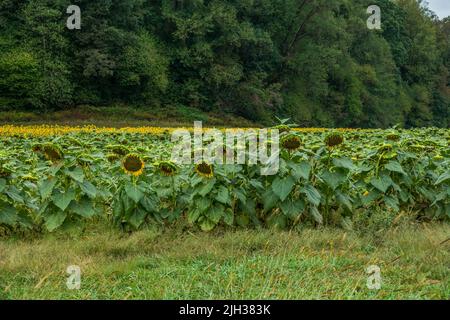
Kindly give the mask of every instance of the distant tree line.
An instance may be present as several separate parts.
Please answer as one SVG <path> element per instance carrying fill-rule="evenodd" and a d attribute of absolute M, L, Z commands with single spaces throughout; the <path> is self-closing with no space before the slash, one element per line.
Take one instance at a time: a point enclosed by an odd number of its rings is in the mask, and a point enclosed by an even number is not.
<path fill-rule="evenodd" d="M 107 105 L 118 102 L 155 108 L 191 106 L 204 111 L 228 112 L 253 120 L 268 121 L 275 115 L 289 117 L 301 126 L 352 127 L 386 127 L 398 124 L 408 127 L 421 126 L 449 127 L 450 89 L 450 18 L 440 20 L 418 0 L 106 0 L 0 0 L 0 110 L 56 110 L 81 105 Z M 382 30 L 369 30 L 366 24 L 368 18 L 367 7 L 374 4 L 381 8 Z M 78 5 L 81 9 L 81 30 L 69 30 L 66 25 L 68 5 Z"/>

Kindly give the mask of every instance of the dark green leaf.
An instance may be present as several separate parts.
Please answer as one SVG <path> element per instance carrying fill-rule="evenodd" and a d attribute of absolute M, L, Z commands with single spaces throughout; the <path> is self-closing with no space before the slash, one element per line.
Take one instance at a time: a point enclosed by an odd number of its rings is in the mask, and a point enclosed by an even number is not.
<path fill-rule="evenodd" d="M 52 232 L 53 231 L 60 227 L 64 222 L 66 218 L 67 215 L 66 212 L 60 211 L 56 212 L 58 213 L 53 213 L 46 217 L 45 225 L 48 231 Z"/>
<path fill-rule="evenodd" d="M 69 190 L 63 193 L 59 192 L 53 195 L 52 198 L 54 204 L 63 211 L 65 211 L 69 205 L 71 201 L 75 199 L 75 192 L 73 189 L 69 189 Z"/>
<path fill-rule="evenodd" d="M 395 172 L 397 172 L 406 175 L 406 174 L 403 169 L 400 163 L 396 161 L 390 161 L 389 163 L 385 165 L 385 168 L 390 171 Z"/>
<path fill-rule="evenodd" d="M 128 197 L 134 201 L 135 203 L 139 203 L 139 202 L 144 196 L 144 194 L 137 185 L 129 183 L 125 187 L 125 191 Z"/>
<path fill-rule="evenodd" d="M 317 206 L 319 205 L 321 200 L 321 196 L 317 189 L 314 186 L 310 185 L 306 185 L 304 189 L 302 191 L 307 197 L 308 201 L 315 206 Z"/>
<path fill-rule="evenodd" d="M 277 177 L 272 184 L 272 189 L 274 193 L 278 196 L 281 201 L 285 200 L 292 190 L 295 184 L 295 180 L 290 176 L 289 176 L 285 178 L 281 178 Z"/>
<path fill-rule="evenodd" d="M 42 181 L 39 185 L 39 190 L 42 198 L 44 199 L 48 198 L 51 194 L 57 182 L 58 181 L 54 178 L 49 178 L 49 179 Z"/>

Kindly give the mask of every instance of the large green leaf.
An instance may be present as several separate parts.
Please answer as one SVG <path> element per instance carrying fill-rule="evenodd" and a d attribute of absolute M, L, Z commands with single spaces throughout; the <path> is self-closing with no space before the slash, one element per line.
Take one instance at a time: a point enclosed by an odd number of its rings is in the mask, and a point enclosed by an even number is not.
<path fill-rule="evenodd" d="M 450 180 L 450 171 L 448 171 L 444 173 L 439 176 L 434 184 L 437 185 L 438 185 L 448 180 L 449 178 Z"/>
<path fill-rule="evenodd" d="M 231 208 L 229 208 L 225 210 L 223 217 L 224 221 L 227 225 L 232 226 L 234 222 L 234 214 Z"/>
<path fill-rule="evenodd" d="M 345 206 L 351 211 L 352 209 L 352 205 L 351 198 L 349 195 L 345 194 L 344 195 L 340 190 L 336 191 L 336 198 L 339 203 Z"/>
<path fill-rule="evenodd" d="M 287 217 L 284 215 L 277 213 L 276 213 L 269 216 L 266 221 L 267 225 L 270 227 L 278 229 L 285 229 L 287 225 Z"/>
<path fill-rule="evenodd" d="M 14 226 L 17 220 L 17 212 L 16 210 L 13 206 L 6 202 L 4 202 L 0 200 L 0 224 L 5 224 L 10 226 Z"/>
<path fill-rule="evenodd" d="M 214 186 L 216 181 L 216 179 L 208 179 L 207 182 L 199 186 L 197 186 L 198 194 L 202 196 L 203 197 L 210 193 Z"/>
<path fill-rule="evenodd" d="M 213 230 L 216 225 L 217 224 L 205 217 L 202 217 L 201 221 L 199 222 L 202 230 L 203 231 L 207 232 Z"/>
<path fill-rule="evenodd" d="M 385 204 L 390 208 L 397 212 L 400 210 L 399 207 L 399 203 L 398 198 L 390 196 L 385 196 L 384 199 Z"/>
<path fill-rule="evenodd" d="M 392 184 L 393 182 L 391 178 L 389 176 L 385 175 L 381 175 L 381 176 L 377 178 L 374 178 L 371 180 L 371 184 L 380 191 L 384 193 L 385 193 Z"/>
<path fill-rule="evenodd" d="M 65 192 L 59 192 L 53 195 L 52 198 L 54 204 L 63 211 L 65 211 L 69 205 L 72 200 L 76 200 L 75 199 L 76 192 L 72 189 L 70 189 Z"/>
<path fill-rule="evenodd" d="M 301 199 L 300 199 L 293 201 L 290 199 L 288 199 L 281 203 L 280 207 L 284 214 L 290 218 L 293 219 L 295 218 L 304 211 L 305 207 L 305 202 Z"/>
<path fill-rule="evenodd" d="M 67 170 L 66 172 L 71 178 L 80 183 L 83 183 L 84 179 L 84 174 L 83 170 L 79 167 L 76 167 L 73 171 Z"/>
<path fill-rule="evenodd" d="M 49 179 L 42 181 L 39 185 L 39 190 L 42 198 L 44 199 L 48 198 L 51 194 L 57 182 L 56 178 L 49 178 Z"/>
<path fill-rule="evenodd" d="M 250 222 L 250 219 L 248 215 L 242 214 L 240 214 L 236 216 L 236 222 L 239 226 L 244 227 L 248 226 Z"/>
<path fill-rule="evenodd" d="M 136 184 L 128 183 L 125 187 L 125 191 L 128 197 L 134 201 L 135 203 L 139 203 L 139 202 L 144 196 L 144 194 Z"/>
<path fill-rule="evenodd" d="M 45 225 L 48 231 L 52 232 L 53 231 L 60 227 L 64 222 L 67 216 L 66 212 L 60 211 L 58 211 L 58 212 L 50 214 L 45 220 Z"/>
<path fill-rule="evenodd" d="M 157 201 L 156 197 L 154 197 L 144 196 L 140 201 L 140 203 L 147 212 L 156 212 L 157 210 Z"/>
<path fill-rule="evenodd" d="M 86 180 L 81 184 L 80 183 L 80 187 L 84 193 L 88 195 L 91 198 L 95 198 L 97 195 L 97 188 L 90 182 Z"/>
<path fill-rule="evenodd" d="M 128 221 L 135 229 L 139 228 L 145 220 L 147 213 L 143 210 L 140 208 L 136 208 L 132 214 L 131 215 Z"/>
<path fill-rule="evenodd" d="M 311 215 L 315 221 L 319 224 L 323 224 L 323 218 L 322 214 L 319 211 L 317 207 L 313 206 L 311 206 L 310 211 Z"/>
<path fill-rule="evenodd" d="M 270 189 L 269 189 L 263 194 L 262 199 L 263 204 L 264 208 L 264 211 L 267 212 L 274 208 L 278 200 L 278 196 Z"/>
<path fill-rule="evenodd" d="M 366 206 L 370 204 L 374 201 L 379 198 L 382 193 L 376 189 L 372 189 L 367 196 L 362 196 L 361 199 L 362 204 Z"/>
<path fill-rule="evenodd" d="M 229 191 L 226 187 L 222 186 L 221 186 L 215 199 L 220 202 L 224 204 L 231 204 L 231 200 L 230 196 Z"/>
<path fill-rule="evenodd" d="M 272 189 L 274 193 L 278 196 L 281 201 L 285 200 L 292 190 L 295 184 L 295 180 L 291 176 L 287 176 L 289 177 L 281 178 L 277 177 L 272 184 Z"/>
<path fill-rule="evenodd" d="M 209 210 L 208 211 L 207 217 L 213 222 L 216 224 L 219 223 L 219 222 L 222 217 L 224 213 L 224 209 L 223 205 L 219 204 L 214 204 L 216 205 L 211 206 Z"/>
<path fill-rule="evenodd" d="M 77 202 L 72 202 L 70 209 L 77 214 L 85 218 L 89 218 L 95 215 L 96 211 L 95 213 L 93 202 L 91 199 L 84 197 L 79 201 Z"/>
<path fill-rule="evenodd" d="M 206 211 L 211 205 L 211 201 L 209 198 L 205 197 L 197 197 L 195 201 L 195 203 L 198 209 L 202 213 Z"/>
<path fill-rule="evenodd" d="M 385 168 L 390 171 L 395 172 L 397 172 L 406 175 L 406 174 L 403 169 L 400 163 L 396 161 L 390 161 L 389 163 L 385 165 Z"/>
<path fill-rule="evenodd" d="M 352 170 L 356 169 L 356 167 L 353 163 L 351 159 L 346 157 L 341 157 L 343 158 L 335 158 L 333 159 L 333 163 L 336 167 L 343 168 L 350 170 Z"/>
<path fill-rule="evenodd" d="M 310 185 L 306 185 L 304 189 L 302 191 L 307 197 L 308 201 L 315 206 L 319 206 L 321 200 L 321 196 L 317 189 L 314 186 Z"/>
<path fill-rule="evenodd" d="M 347 176 L 341 172 L 340 171 L 332 172 L 327 171 L 323 173 L 321 177 L 331 189 L 335 190 L 341 183 L 345 181 Z"/>
<path fill-rule="evenodd" d="M 297 180 L 301 178 L 306 179 L 304 180 L 309 180 L 310 173 L 311 171 L 311 167 L 310 163 L 306 161 L 302 161 L 297 165 L 293 166 L 292 174 Z"/>
<path fill-rule="evenodd" d="M 14 186 L 8 186 L 10 187 L 6 189 L 5 194 L 6 194 L 15 202 L 23 204 L 25 203 L 24 199 L 20 193 L 20 191 Z"/>
<path fill-rule="evenodd" d="M 188 222 L 191 224 L 195 223 L 199 218 L 201 213 L 199 209 L 195 208 L 195 209 L 189 211 L 188 214 Z"/>

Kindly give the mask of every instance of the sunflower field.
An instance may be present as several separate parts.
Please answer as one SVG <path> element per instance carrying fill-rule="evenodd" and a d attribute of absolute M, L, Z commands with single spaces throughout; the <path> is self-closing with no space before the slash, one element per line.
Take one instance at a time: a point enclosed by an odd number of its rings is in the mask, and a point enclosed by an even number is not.
<path fill-rule="evenodd" d="M 280 140 L 280 168 L 276 176 L 261 176 L 259 165 L 213 165 L 206 163 L 179 166 L 170 161 L 172 146 L 170 128 L 121 128 L 34 126 L 2 126 L 0 130 L 0 230 L 4 233 L 30 230 L 38 232 L 48 232 L 102 220 L 125 230 L 134 230 L 149 224 L 170 225 L 182 220 L 187 222 L 191 227 L 209 231 L 217 227 L 275 227 L 285 229 L 292 228 L 300 224 L 351 226 L 355 213 L 364 212 L 369 216 L 380 210 L 395 215 L 414 213 L 418 219 L 450 220 L 450 131 L 446 129 L 335 130 L 283 128 Z"/>

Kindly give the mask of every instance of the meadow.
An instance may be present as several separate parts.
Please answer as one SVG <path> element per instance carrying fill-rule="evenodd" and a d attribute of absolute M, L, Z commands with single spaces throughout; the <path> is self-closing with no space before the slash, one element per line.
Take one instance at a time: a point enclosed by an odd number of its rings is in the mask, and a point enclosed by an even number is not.
<path fill-rule="evenodd" d="M 280 132 L 280 169 L 275 176 L 260 175 L 260 165 L 216 165 L 204 162 L 194 165 L 178 165 L 170 161 L 172 145 L 170 128 L 148 127 L 123 128 L 52 126 L 6 126 L 0 128 L 0 298 L 93 298 L 132 299 L 269 298 L 302 299 L 306 298 L 369 299 L 449 298 L 449 246 L 450 190 L 449 186 L 450 134 L 449 129 L 391 129 L 387 130 L 321 129 L 296 129 L 283 124 L 276 127 Z M 387 281 L 381 290 L 367 290 L 365 267 L 379 265 Z M 70 291 L 65 286 L 65 271 L 68 265 L 79 265 L 83 271 L 82 290 Z"/>
<path fill-rule="evenodd" d="M 126 235 L 119 231 L 102 226 L 92 227 L 82 235 L 54 234 L 27 240 L 10 238 L 0 241 L 0 299 L 283 299 L 446 299 L 450 297 L 449 242 L 444 242 L 450 233 L 449 224 L 405 224 L 382 232 L 364 232 L 358 233 L 334 228 L 306 229 L 299 231 L 239 230 L 223 232 L 187 232 L 180 229 L 162 230 L 145 229 Z M 69 290 L 66 285 L 69 275 L 66 270 L 71 264 L 81 268 L 81 290 Z M 380 266 L 381 273 L 381 290 L 371 290 L 367 288 L 368 277 L 367 268 L 372 265 Z"/>

